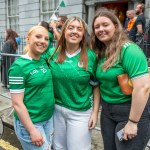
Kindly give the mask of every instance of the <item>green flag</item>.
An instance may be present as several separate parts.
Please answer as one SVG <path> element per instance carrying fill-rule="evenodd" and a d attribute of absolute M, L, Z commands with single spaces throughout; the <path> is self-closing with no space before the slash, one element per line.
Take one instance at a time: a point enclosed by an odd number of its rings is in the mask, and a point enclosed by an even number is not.
<path fill-rule="evenodd" d="M 64 1 L 62 0 L 59 6 L 62 7 L 66 7 Z"/>

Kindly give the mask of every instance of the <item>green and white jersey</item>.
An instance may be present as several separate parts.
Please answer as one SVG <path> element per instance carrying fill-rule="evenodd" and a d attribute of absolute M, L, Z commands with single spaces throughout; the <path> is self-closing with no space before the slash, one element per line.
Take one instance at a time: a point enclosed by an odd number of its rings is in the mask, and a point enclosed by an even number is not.
<path fill-rule="evenodd" d="M 50 68 L 52 72 L 54 87 L 54 94 L 56 102 L 59 105 L 67 108 L 72 110 L 83 111 L 87 110 L 92 107 L 93 101 L 93 97 L 92 86 L 97 83 L 96 82 L 95 76 L 97 64 L 97 59 L 95 53 L 91 50 L 90 49 L 87 51 L 88 55 L 88 69 L 83 68 L 83 65 L 79 63 L 80 52 L 81 50 L 80 49 L 75 53 L 71 55 L 70 56 L 67 52 L 66 54 L 66 58 L 64 62 L 60 64 L 56 62 L 57 56 L 58 58 L 58 53 L 55 54 L 50 62 Z M 53 53 L 54 49 L 51 49 L 47 55 L 49 58 Z"/>
<path fill-rule="evenodd" d="M 25 55 L 17 59 L 13 64 L 9 70 L 9 77 L 10 93 L 20 93 L 24 92 L 24 97 L 23 101 L 27 109 L 31 119 L 33 123 L 38 122 L 45 121 L 49 119 L 53 115 L 54 109 L 54 97 L 53 88 L 52 77 L 51 72 L 46 63 L 44 59 L 40 58 L 40 60 L 35 60 Z M 19 119 L 15 111 L 15 115 L 16 119 Z"/>
<path fill-rule="evenodd" d="M 125 43 L 121 51 L 121 57 L 120 61 L 119 61 L 106 71 L 105 72 L 102 68 L 101 70 L 103 64 L 105 60 L 105 58 L 101 59 L 98 65 L 96 73 L 96 76 L 99 82 L 100 86 L 100 94 L 103 100 L 109 103 L 121 103 L 126 102 L 131 100 L 131 95 L 124 95 L 121 90 L 117 79 L 117 76 L 121 74 L 127 73 L 130 79 L 133 80 L 144 75 L 148 75 L 148 66 L 146 58 L 143 52 L 138 46 L 133 43 Z"/>

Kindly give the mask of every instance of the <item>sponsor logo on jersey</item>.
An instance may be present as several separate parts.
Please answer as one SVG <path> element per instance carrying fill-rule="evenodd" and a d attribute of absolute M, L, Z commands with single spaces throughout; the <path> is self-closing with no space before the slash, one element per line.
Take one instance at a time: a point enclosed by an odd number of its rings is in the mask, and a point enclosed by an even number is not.
<path fill-rule="evenodd" d="M 83 68 L 84 67 L 83 62 L 78 61 L 80 62 L 78 62 L 78 67 Z"/>
<path fill-rule="evenodd" d="M 47 70 L 44 66 L 40 66 L 39 69 L 44 73 L 48 72 L 47 71 Z M 30 74 L 33 75 L 39 72 L 39 70 L 37 69 L 35 69 L 31 71 Z"/>

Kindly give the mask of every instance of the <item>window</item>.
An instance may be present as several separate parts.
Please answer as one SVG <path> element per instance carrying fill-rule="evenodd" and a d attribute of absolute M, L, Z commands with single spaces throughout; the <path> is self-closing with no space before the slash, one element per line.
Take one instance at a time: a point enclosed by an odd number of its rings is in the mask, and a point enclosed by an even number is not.
<path fill-rule="evenodd" d="M 19 32 L 19 7 L 18 3 L 19 5 L 19 0 L 7 0 L 7 17 L 8 25 L 7 26 L 12 29 L 16 31 L 18 34 Z"/>
<path fill-rule="evenodd" d="M 40 7 L 41 11 L 41 20 L 43 21 L 47 21 L 47 23 L 50 19 L 50 18 L 55 11 L 55 14 L 57 17 L 58 13 L 58 8 L 56 11 L 56 9 L 59 4 L 59 0 L 40 0 L 40 4 L 41 8 Z"/>

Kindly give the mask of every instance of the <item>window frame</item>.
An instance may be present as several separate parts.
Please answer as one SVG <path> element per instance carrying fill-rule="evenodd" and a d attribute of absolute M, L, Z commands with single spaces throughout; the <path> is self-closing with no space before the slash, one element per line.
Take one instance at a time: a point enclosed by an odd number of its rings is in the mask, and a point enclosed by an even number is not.
<path fill-rule="evenodd" d="M 19 0 L 14 0 L 16 1 L 12 0 L 7 0 L 6 2 L 7 14 L 6 12 L 7 18 L 7 28 L 11 28 L 17 32 L 18 33 L 19 33 Z M 14 8 L 12 10 L 15 11 L 15 14 L 11 14 L 10 12 L 11 12 L 11 8 Z M 11 19 L 13 19 L 15 23 L 16 24 L 11 24 Z M 10 4 L 12 1 L 12 5 Z M 17 19 L 18 21 L 16 21 Z"/>

